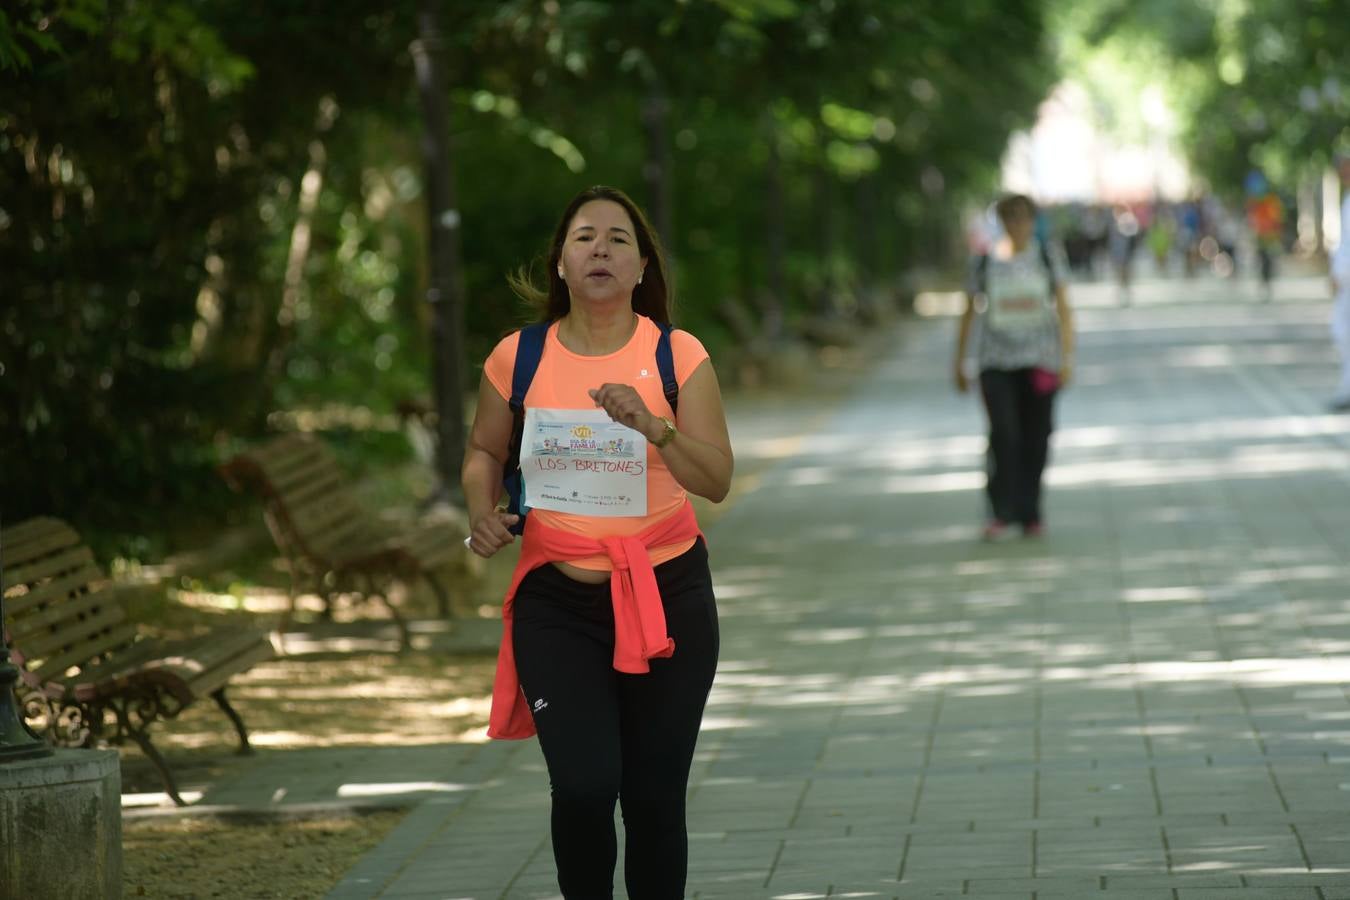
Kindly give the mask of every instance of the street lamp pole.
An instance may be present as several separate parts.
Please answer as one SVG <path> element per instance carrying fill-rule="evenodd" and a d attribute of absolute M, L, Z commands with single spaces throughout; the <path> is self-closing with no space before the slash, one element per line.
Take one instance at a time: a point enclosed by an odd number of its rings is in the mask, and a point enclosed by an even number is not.
<path fill-rule="evenodd" d="M 11 661 L 5 624 L 6 620 L 4 597 L 3 564 L 3 538 L 0 538 L 0 764 L 8 762 L 52 756 L 52 748 L 28 727 L 20 714 L 14 690 L 19 677 L 19 670 Z"/>

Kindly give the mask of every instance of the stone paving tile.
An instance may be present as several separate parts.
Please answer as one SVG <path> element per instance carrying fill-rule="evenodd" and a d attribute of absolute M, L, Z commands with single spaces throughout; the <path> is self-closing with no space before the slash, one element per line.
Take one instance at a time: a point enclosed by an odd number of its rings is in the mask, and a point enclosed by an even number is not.
<path fill-rule="evenodd" d="M 1008 877 L 991 879 L 972 877 L 967 881 L 967 892 L 972 895 L 982 896 L 983 894 L 1006 892 L 1025 889 L 1029 892 L 1077 896 L 1100 891 L 1100 881 L 1096 876 L 1060 877 L 1035 878 L 1025 877 Z"/>
<path fill-rule="evenodd" d="M 1224 888 L 1238 890 L 1244 887 L 1242 879 L 1237 873 L 1211 871 L 1196 873 L 1168 873 L 1160 869 L 1151 874 L 1133 874 L 1126 872 L 1111 872 L 1102 876 L 1106 891 L 1110 893 L 1119 890 L 1126 891 L 1159 888 Z"/>
<path fill-rule="evenodd" d="M 1230 900 L 1235 896 L 1249 895 L 1266 900 L 1321 900 L 1319 893 L 1314 887 L 1300 888 L 1262 887 L 1260 888 L 1251 888 L 1238 892 L 1228 888 L 1181 888 L 1176 893 L 1178 900 Z"/>
<path fill-rule="evenodd" d="M 1310 871 L 1294 870 L 1260 870 L 1244 872 L 1243 881 L 1249 887 L 1256 888 L 1290 886 L 1305 886 L 1350 888 L 1350 872 L 1341 867 L 1330 869 L 1314 869 Z"/>

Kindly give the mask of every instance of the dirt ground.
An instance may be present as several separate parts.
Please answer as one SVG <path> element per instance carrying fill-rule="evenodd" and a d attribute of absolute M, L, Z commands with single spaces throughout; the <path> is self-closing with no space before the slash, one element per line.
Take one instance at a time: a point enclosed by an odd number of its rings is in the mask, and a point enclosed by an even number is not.
<path fill-rule="evenodd" d="M 197 900 L 205 898 L 303 900 L 323 897 L 341 878 L 359 856 L 376 846 L 406 813 L 398 809 L 337 818 L 331 817 L 282 822 L 245 822 L 196 818 L 144 819 L 124 822 L 124 896 Z"/>

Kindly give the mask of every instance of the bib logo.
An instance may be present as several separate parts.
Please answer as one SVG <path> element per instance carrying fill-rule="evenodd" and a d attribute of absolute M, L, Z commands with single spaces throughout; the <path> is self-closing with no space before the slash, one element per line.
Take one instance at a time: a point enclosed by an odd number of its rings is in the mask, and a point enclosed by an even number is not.
<path fill-rule="evenodd" d="M 572 428 L 572 435 L 581 440 L 585 440 L 591 437 L 593 433 L 592 428 L 586 425 L 577 425 Z"/>

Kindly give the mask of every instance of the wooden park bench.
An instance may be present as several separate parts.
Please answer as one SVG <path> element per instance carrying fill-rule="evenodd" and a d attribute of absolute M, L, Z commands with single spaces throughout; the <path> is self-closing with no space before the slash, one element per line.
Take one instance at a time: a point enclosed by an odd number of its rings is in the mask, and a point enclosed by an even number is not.
<path fill-rule="evenodd" d="M 435 593 L 440 616 L 450 616 L 449 596 L 440 576 L 448 567 L 465 564 L 464 530 L 449 521 L 424 522 L 404 528 L 392 527 L 363 508 L 352 493 L 350 480 L 326 445 L 311 437 L 297 434 L 279 437 L 231 459 L 220 468 L 223 476 L 234 489 L 251 489 L 264 500 L 264 518 L 290 573 L 289 611 L 282 627 L 284 631 L 294 613 L 299 594 L 315 593 L 324 601 L 326 614 L 340 596 L 353 596 L 382 602 L 396 622 L 404 650 L 411 645 L 406 622 L 389 596 L 394 583 L 409 585 L 423 578 Z"/>
<path fill-rule="evenodd" d="M 0 531 L 6 628 L 14 659 L 21 669 L 20 702 L 30 726 L 54 745 L 75 746 L 133 741 L 158 770 L 168 794 L 177 805 L 184 805 L 172 773 L 150 740 L 149 729 L 155 721 L 171 719 L 202 696 L 210 696 L 230 720 L 239 736 L 239 753 L 251 753 L 246 727 L 225 696 L 228 679 L 275 655 L 269 636 L 258 631 L 218 631 L 185 640 L 164 641 L 142 636 L 77 533 L 62 520 L 44 517 L 27 520 Z"/>

